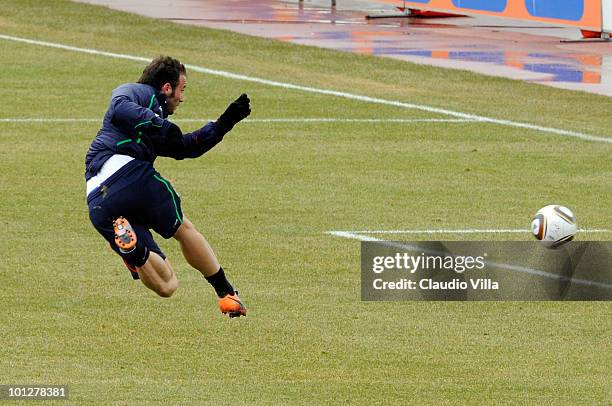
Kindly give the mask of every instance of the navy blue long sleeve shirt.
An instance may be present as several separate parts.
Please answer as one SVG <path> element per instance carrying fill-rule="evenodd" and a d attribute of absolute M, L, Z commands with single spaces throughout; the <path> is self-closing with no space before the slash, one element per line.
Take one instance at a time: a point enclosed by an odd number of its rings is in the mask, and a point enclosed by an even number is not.
<path fill-rule="evenodd" d="M 105 162 L 114 154 L 127 155 L 139 160 L 153 163 L 158 156 L 170 157 L 175 159 L 194 158 L 201 156 L 212 148 L 222 140 L 225 133 L 213 122 L 191 133 L 183 135 L 179 128 L 167 120 L 167 111 L 165 111 L 165 98 L 151 86 L 144 84 L 131 83 L 122 85 L 113 90 L 109 107 L 105 115 L 102 126 L 92 142 L 86 155 L 86 169 L 85 176 L 87 180 L 96 175 Z"/>

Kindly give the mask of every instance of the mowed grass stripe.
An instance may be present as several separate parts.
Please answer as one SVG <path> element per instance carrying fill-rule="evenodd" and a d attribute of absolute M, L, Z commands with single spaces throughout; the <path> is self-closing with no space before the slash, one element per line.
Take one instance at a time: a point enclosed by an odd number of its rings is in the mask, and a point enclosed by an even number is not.
<path fill-rule="evenodd" d="M 429 113 L 441 114 L 469 120 L 475 120 L 500 125 L 536 131 L 551 134 L 576 138 L 588 141 L 608 143 L 612 144 L 612 138 L 607 136 L 597 136 L 579 132 L 550 127 L 494 118 L 423 105 L 379 98 L 328 89 L 317 88 L 276 81 L 193 65 L 185 64 L 188 69 L 202 73 L 232 79 L 305 92 L 322 94 L 370 103 L 386 105 L 422 111 Z M 122 59 L 145 62 L 152 58 L 101 51 L 96 49 L 76 47 L 68 45 L 11 36 L 0 34 L 0 39 L 65 50 Z"/>
<path fill-rule="evenodd" d="M 93 44 L 98 48 L 131 55 L 157 55 L 160 51 L 156 39 L 163 38 L 167 47 L 176 56 L 195 65 L 210 67 L 214 69 L 328 89 L 331 82 L 335 89 L 353 93 L 359 88 L 362 94 L 385 99 L 406 100 L 419 104 L 472 112 L 479 115 L 566 129 L 589 134 L 606 134 L 611 126 L 605 97 L 584 93 L 566 91 L 460 71 L 453 71 L 368 56 L 331 51 L 314 47 L 300 46 L 217 30 L 180 25 L 115 11 L 106 8 L 73 3 L 63 0 L 57 0 L 52 5 L 31 0 L 7 0 L 1 33 L 19 37 L 32 37 L 32 33 L 38 33 L 37 38 L 88 48 Z M 325 108 L 334 109 L 334 103 L 325 103 Z"/>

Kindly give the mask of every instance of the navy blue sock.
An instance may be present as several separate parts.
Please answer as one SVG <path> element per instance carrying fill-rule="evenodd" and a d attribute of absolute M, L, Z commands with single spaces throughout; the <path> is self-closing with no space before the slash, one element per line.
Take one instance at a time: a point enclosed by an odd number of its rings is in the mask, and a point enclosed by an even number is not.
<path fill-rule="evenodd" d="M 225 276 L 224 271 L 221 266 L 218 272 L 210 276 L 205 278 L 214 288 L 218 297 L 222 298 L 228 294 L 232 295 L 235 293 L 234 289 Z"/>
<path fill-rule="evenodd" d="M 135 247 L 131 250 L 127 252 L 120 249 L 121 256 L 131 265 L 136 267 L 140 267 L 145 264 L 148 259 L 150 252 L 146 246 L 138 241 Z"/>

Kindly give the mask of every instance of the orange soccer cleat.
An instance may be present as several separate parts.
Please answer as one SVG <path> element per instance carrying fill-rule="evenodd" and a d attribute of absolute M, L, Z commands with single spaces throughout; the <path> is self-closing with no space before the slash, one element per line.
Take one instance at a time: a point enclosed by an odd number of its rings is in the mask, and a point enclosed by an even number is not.
<path fill-rule="evenodd" d="M 227 314 L 231 318 L 243 316 L 246 316 L 247 310 L 246 308 L 238 296 L 238 292 L 232 295 L 228 294 L 222 298 L 220 298 L 218 303 L 220 309 L 223 314 Z"/>
<path fill-rule="evenodd" d="M 133 249 L 136 245 L 137 241 L 136 235 L 133 230 L 129 222 L 124 217 L 120 216 L 115 220 L 113 222 L 115 237 L 115 244 L 123 251 L 129 251 Z"/>

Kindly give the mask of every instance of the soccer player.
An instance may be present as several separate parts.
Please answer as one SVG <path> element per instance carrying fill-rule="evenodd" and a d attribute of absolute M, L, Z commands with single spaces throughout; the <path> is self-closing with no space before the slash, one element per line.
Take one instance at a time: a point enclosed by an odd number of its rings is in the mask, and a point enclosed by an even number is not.
<path fill-rule="evenodd" d="M 232 317 L 246 316 L 246 308 L 225 275 L 210 245 L 183 213 L 179 196 L 171 184 L 154 169 L 153 164 L 157 156 L 170 157 L 178 160 L 199 157 L 218 144 L 235 125 L 250 114 L 250 100 L 244 93 L 216 120 L 189 134 L 183 134 L 179 127 L 167 119 L 183 101 L 187 78 L 185 66 L 170 56 L 160 56 L 147 65 L 137 83 L 124 84 L 114 89 L 102 126 L 86 154 L 86 188 L 90 219 L 95 228 L 110 244 L 112 249 L 121 256 L 134 279 L 140 279 L 144 285 L 162 297 L 170 297 L 178 287 L 177 277 L 170 263 L 153 238 L 151 229 L 166 239 L 172 237 L 179 242 L 183 255 L 189 264 L 201 272 L 217 293 L 221 312 Z"/>

